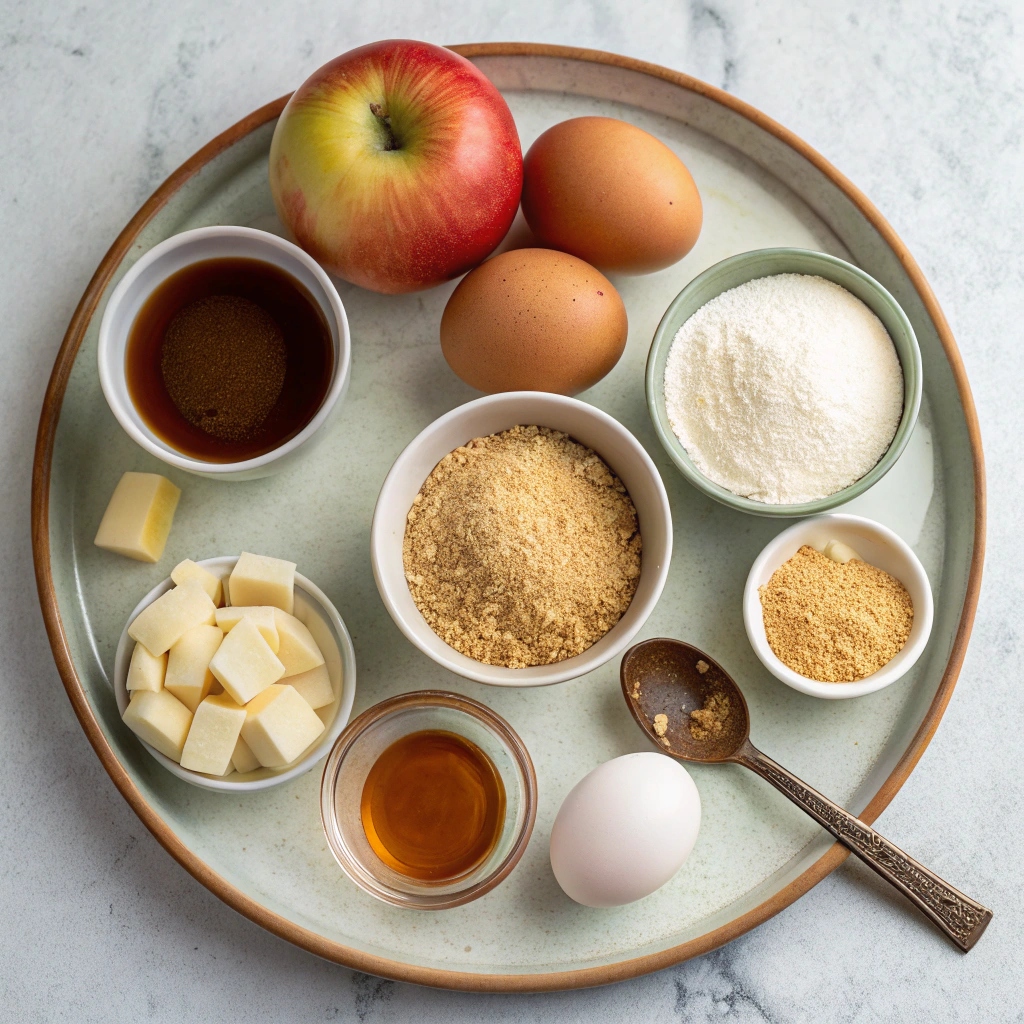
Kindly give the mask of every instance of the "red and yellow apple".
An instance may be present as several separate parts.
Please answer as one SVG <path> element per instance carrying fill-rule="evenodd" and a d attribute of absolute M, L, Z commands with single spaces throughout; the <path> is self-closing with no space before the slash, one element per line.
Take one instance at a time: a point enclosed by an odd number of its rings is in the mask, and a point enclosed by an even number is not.
<path fill-rule="evenodd" d="M 427 288 L 460 275 L 482 262 L 505 236 L 516 214 L 522 186 L 522 151 L 511 111 L 494 85 L 468 60 L 445 48 L 416 41 L 388 40 L 353 49 L 318 69 L 291 97 L 276 126 L 270 153 L 270 183 L 277 212 L 302 247 L 330 271 L 353 283 L 379 292 L 398 293 Z"/>

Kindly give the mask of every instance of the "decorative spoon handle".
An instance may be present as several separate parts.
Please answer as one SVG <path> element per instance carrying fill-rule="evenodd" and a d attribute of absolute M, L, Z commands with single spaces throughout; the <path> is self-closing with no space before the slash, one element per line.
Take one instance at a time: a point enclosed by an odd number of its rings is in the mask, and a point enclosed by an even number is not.
<path fill-rule="evenodd" d="M 979 939 L 993 916 L 992 911 L 957 890 L 850 813 L 810 787 L 766 755 L 754 748 L 748 741 L 731 759 L 749 768 L 768 781 L 803 809 L 876 872 L 892 884 L 914 903 L 964 952 L 969 951 Z"/>

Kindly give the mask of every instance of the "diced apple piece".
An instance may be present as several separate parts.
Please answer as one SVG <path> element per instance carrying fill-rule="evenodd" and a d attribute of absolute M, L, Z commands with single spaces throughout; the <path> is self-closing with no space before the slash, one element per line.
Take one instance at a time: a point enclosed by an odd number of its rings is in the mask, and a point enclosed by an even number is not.
<path fill-rule="evenodd" d="M 276 625 L 280 640 L 276 654 L 285 667 L 285 678 L 300 674 L 324 664 L 324 657 L 306 625 L 293 615 L 276 608 L 275 613 Z"/>
<path fill-rule="evenodd" d="M 246 704 L 262 691 L 282 677 L 284 668 L 251 618 L 243 617 L 235 627 L 226 635 L 210 664 L 210 670 L 223 686 L 226 693 L 241 705 Z"/>
<path fill-rule="evenodd" d="M 255 770 L 260 767 L 260 763 L 250 749 L 243 739 L 239 736 L 231 759 L 236 771 L 243 774 Z"/>
<path fill-rule="evenodd" d="M 335 698 L 328 671 L 325 665 L 320 665 L 308 671 L 297 675 L 286 677 L 283 682 L 293 687 L 310 706 L 314 710 L 329 705 Z"/>
<path fill-rule="evenodd" d="M 102 519 L 94 541 L 96 546 L 139 561 L 157 562 L 163 554 L 181 492 L 179 488 L 159 474 L 132 472 L 125 472 L 115 488 Z"/>
<path fill-rule="evenodd" d="M 294 578 L 296 563 L 270 557 L 243 552 L 229 577 L 229 587 L 232 605 L 273 605 L 290 614 L 294 611 Z"/>
<path fill-rule="evenodd" d="M 200 625 L 184 633 L 170 649 L 164 686 L 194 714 L 200 703 L 209 695 L 214 679 L 210 669 L 210 663 L 220 646 L 224 637 L 222 631 L 215 625 Z"/>
<path fill-rule="evenodd" d="M 279 634 L 275 612 L 281 613 L 271 605 L 263 606 L 232 606 L 218 609 L 216 616 L 217 625 L 226 633 L 230 632 L 243 617 L 249 617 L 254 623 L 274 653 L 278 654 L 280 641 Z"/>
<path fill-rule="evenodd" d="M 175 584 L 180 586 L 190 582 L 198 584 L 206 591 L 215 605 L 220 606 L 223 600 L 223 584 L 220 578 L 188 558 L 176 565 L 169 575 Z"/>
<path fill-rule="evenodd" d="M 262 766 L 274 768 L 285 767 L 297 758 L 325 729 L 324 724 L 304 699 L 289 685 L 275 684 L 266 688 L 246 706 L 246 719 L 241 732 L 243 738 Z"/>
<path fill-rule="evenodd" d="M 163 689 L 168 657 L 166 653 L 156 657 L 150 654 L 143 644 L 136 643 L 129 666 L 126 683 L 126 689 L 130 691 L 143 691 L 157 692 Z"/>
<path fill-rule="evenodd" d="M 189 584 L 174 588 L 158 598 L 138 615 L 128 628 L 129 636 L 146 647 L 150 654 L 158 656 L 166 652 L 186 631 L 200 625 L 214 625 L 216 608 L 208 594 L 197 586 Z"/>
<path fill-rule="evenodd" d="M 217 696 L 207 696 L 196 708 L 191 726 L 181 756 L 181 767 L 215 776 L 225 776 L 231 770 L 233 755 L 246 714 L 245 709 L 239 705 L 227 694 Z"/>
<path fill-rule="evenodd" d="M 123 715 L 123 721 L 136 735 L 173 761 L 179 763 L 193 717 L 192 712 L 165 689 L 157 692 L 147 691 L 135 691 L 130 702 Z"/>

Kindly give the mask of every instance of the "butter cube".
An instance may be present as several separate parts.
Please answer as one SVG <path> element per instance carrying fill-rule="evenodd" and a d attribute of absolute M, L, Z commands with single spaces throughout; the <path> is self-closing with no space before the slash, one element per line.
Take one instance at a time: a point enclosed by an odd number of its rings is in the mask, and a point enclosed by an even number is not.
<path fill-rule="evenodd" d="M 280 640 L 276 654 L 285 667 L 285 678 L 304 673 L 324 663 L 324 658 L 316 642 L 306 625 L 293 615 L 276 608 L 275 615 L 277 630 Z"/>
<path fill-rule="evenodd" d="M 163 553 L 181 492 L 178 488 L 163 476 L 151 473 L 125 472 L 114 490 L 104 514 L 94 541 L 96 546 L 133 559 L 152 563 L 158 561 Z"/>
<path fill-rule="evenodd" d="M 246 704 L 283 675 L 284 668 L 251 619 L 244 616 L 225 637 L 210 664 L 210 670 L 228 694 L 239 704 Z"/>
<path fill-rule="evenodd" d="M 241 729 L 246 717 L 246 711 L 226 694 L 218 696 L 207 696 L 196 708 L 191 726 L 181 754 L 181 767 L 209 775 L 222 776 L 232 771 L 232 757 Z"/>
<path fill-rule="evenodd" d="M 150 654 L 158 656 L 166 652 L 186 631 L 200 625 L 214 625 L 216 608 L 209 596 L 198 586 L 189 584 L 169 590 L 141 612 L 128 628 L 129 636 L 146 647 Z"/>
<path fill-rule="evenodd" d="M 132 691 L 143 690 L 153 692 L 157 692 L 163 689 L 168 657 L 166 653 L 154 658 L 142 644 L 136 643 L 131 659 L 127 676 L 126 685 L 127 690 Z"/>
<path fill-rule="evenodd" d="M 236 771 L 244 774 L 255 770 L 260 767 L 259 762 L 243 739 L 239 735 L 231 760 Z"/>
<path fill-rule="evenodd" d="M 136 690 L 122 717 L 124 722 L 136 735 L 173 761 L 179 763 L 193 717 L 192 712 L 165 689 L 157 692 Z"/>
<path fill-rule="evenodd" d="M 215 625 L 199 625 L 185 632 L 170 648 L 164 687 L 194 713 L 210 692 L 214 679 L 209 667 L 212 659 L 221 645 L 223 638 L 223 632 Z"/>
<path fill-rule="evenodd" d="M 220 606 L 223 600 L 223 586 L 220 578 L 199 565 L 190 559 L 186 559 L 178 564 L 170 573 L 170 577 L 175 584 L 180 586 L 190 582 L 198 584 L 206 591 L 215 605 Z"/>
<path fill-rule="evenodd" d="M 329 705 L 335 698 L 328 671 L 325 665 L 320 665 L 306 672 L 296 675 L 286 677 L 283 682 L 293 687 L 310 706 L 314 710 Z"/>
<path fill-rule="evenodd" d="M 284 767 L 294 761 L 324 730 L 325 726 L 315 712 L 290 685 L 275 684 L 266 688 L 246 706 L 246 718 L 241 731 L 242 737 L 262 766 L 274 768 Z"/>
<path fill-rule="evenodd" d="M 243 617 L 249 617 L 256 626 L 274 653 L 278 654 L 280 641 L 277 623 L 275 617 L 276 608 L 269 606 L 232 606 L 218 609 L 216 615 L 217 625 L 226 633 L 230 632 Z"/>
<path fill-rule="evenodd" d="M 294 609 L 294 578 L 296 563 L 270 557 L 243 552 L 229 577 L 229 587 L 232 605 L 273 605 L 290 614 Z"/>

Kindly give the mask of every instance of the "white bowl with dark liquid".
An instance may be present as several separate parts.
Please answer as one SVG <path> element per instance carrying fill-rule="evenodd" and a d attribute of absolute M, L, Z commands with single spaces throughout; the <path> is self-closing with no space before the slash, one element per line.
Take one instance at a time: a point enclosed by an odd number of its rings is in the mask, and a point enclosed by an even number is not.
<path fill-rule="evenodd" d="M 171 466 L 197 475 L 224 480 L 254 479 L 275 473 L 309 451 L 325 435 L 326 427 L 337 413 L 349 382 L 351 358 L 350 333 L 345 309 L 331 280 L 315 260 L 293 243 L 267 232 L 240 226 L 212 226 L 186 231 L 167 239 L 145 253 L 126 273 L 109 298 L 101 321 L 98 343 L 98 365 L 101 387 L 110 409 L 128 435 L 146 451 Z M 232 258 L 251 259 L 270 264 L 292 277 L 316 302 L 329 328 L 333 347 L 333 366 L 327 393 L 310 420 L 296 434 L 265 453 L 237 461 L 206 460 L 181 452 L 153 431 L 134 404 L 129 389 L 126 371 L 126 353 L 132 326 L 147 300 L 169 277 L 201 261 Z"/>

